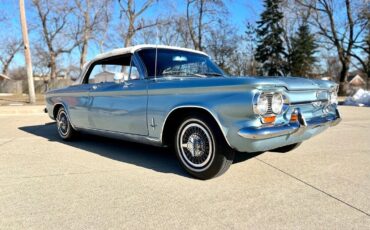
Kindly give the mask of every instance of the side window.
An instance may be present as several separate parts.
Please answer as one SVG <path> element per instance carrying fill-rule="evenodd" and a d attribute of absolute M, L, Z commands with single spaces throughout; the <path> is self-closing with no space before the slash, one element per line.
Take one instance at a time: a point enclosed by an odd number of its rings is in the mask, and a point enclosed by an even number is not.
<path fill-rule="evenodd" d="M 124 81 L 131 80 L 136 80 L 140 79 L 138 70 L 131 59 L 131 55 L 124 55 L 126 56 L 114 57 L 99 61 L 93 64 L 92 68 L 89 72 L 84 81 L 84 83 L 92 84 L 99 83 L 120 83 Z"/>
<path fill-rule="evenodd" d="M 115 80 L 116 75 L 121 72 L 121 66 L 117 65 L 95 64 L 89 76 L 88 83 L 90 84 L 99 83 L 114 82 Z"/>
<path fill-rule="evenodd" d="M 130 72 L 129 77 L 130 80 L 139 80 L 140 78 L 139 72 L 133 61 L 131 60 Z"/>

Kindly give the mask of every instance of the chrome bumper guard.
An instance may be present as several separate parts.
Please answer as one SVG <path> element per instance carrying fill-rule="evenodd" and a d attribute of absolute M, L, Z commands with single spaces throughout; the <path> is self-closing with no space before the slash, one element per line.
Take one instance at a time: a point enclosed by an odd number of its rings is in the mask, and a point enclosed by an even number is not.
<path fill-rule="evenodd" d="M 335 115 L 331 114 L 327 116 L 323 117 L 317 117 L 310 120 L 306 120 L 299 110 L 295 110 L 298 116 L 298 121 L 279 126 L 255 127 L 250 127 L 241 129 L 238 133 L 241 137 L 251 139 L 264 139 L 286 135 L 298 135 L 302 134 L 305 130 L 325 126 L 336 126 L 341 120 L 340 112 L 336 109 Z"/>

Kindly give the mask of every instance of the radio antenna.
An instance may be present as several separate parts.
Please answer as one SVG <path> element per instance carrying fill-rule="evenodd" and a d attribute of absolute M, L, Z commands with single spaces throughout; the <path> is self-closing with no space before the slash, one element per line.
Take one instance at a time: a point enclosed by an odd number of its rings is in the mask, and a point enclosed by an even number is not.
<path fill-rule="evenodd" d="M 157 71 L 157 65 L 158 51 L 159 35 L 158 25 L 156 28 L 156 39 L 155 54 L 155 69 L 154 78 L 156 81 Z"/>
<path fill-rule="evenodd" d="M 156 44 L 155 51 L 155 69 L 154 73 L 155 71 L 154 75 L 154 79 L 156 80 L 157 72 L 157 63 L 158 49 L 157 45 Z"/>

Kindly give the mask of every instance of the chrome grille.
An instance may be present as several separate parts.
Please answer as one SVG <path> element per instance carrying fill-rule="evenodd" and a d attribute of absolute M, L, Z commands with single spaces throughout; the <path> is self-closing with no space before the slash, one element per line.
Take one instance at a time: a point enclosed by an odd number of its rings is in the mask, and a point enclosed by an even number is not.
<path fill-rule="evenodd" d="M 273 94 L 270 93 L 266 93 L 266 96 L 268 100 L 268 109 L 266 115 L 268 115 L 273 114 L 272 109 L 272 100 Z"/>

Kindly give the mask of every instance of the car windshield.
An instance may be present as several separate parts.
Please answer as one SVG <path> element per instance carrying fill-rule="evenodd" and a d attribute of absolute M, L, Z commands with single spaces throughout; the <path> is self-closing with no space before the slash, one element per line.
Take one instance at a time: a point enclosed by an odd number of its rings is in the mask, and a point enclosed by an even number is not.
<path fill-rule="evenodd" d="M 186 51 L 167 49 L 160 48 L 156 50 L 157 49 L 144 49 L 138 52 L 139 55 L 146 67 L 147 71 L 148 77 L 163 77 L 167 76 L 176 77 L 213 77 L 222 76 L 223 74 L 222 70 L 216 65 L 212 62 L 208 56 L 201 54 Z M 157 66 L 155 66 L 155 58 L 157 52 Z"/>

